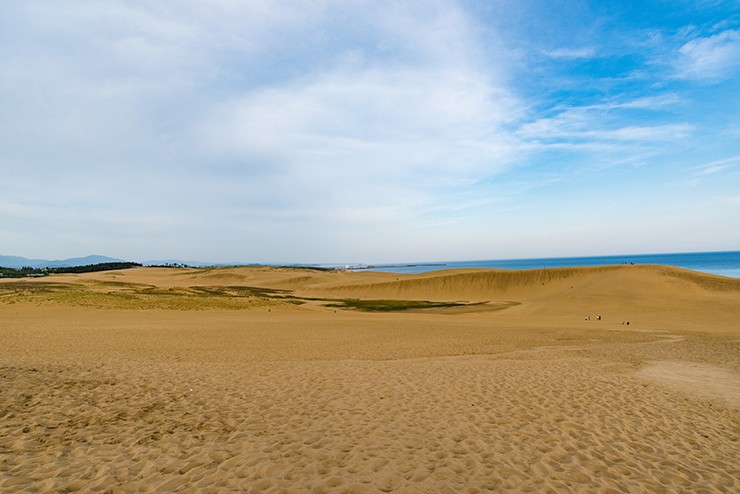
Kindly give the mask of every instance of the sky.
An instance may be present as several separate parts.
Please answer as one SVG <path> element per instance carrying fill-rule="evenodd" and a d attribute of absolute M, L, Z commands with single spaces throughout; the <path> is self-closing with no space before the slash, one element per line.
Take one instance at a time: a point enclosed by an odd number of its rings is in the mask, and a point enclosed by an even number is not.
<path fill-rule="evenodd" d="M 52 259 L 98 254 L 130 260 L 176 259 L 215 262 L 322 263 L 434 261 L 740 250 L 740 4 L 735 0 L 576 1 L 572 0 L 283 1 L 191 0 L 5 0 L 0 3 L 0 254 Z"/>

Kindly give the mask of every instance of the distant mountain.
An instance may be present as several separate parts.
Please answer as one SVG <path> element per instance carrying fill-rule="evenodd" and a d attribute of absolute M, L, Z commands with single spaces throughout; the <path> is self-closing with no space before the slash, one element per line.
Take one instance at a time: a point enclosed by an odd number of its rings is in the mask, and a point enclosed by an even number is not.
<path fill-rule="evenodd" d="M 34 259 L 30 259 L 22 257 L 16 256 L 4 256 L 0 255 L 0 267 L 12 268 L 31 267 L 41 267 L 44 263 L 49 261 Z"/>
<path fill-rule="evenodd" d="M 36 268 L 49 268 L 68 267 L 85 266 L 95 264 L 118 262 L 126 262 L 120 259 L 97 255 L 92 255 L 84 257 L 61 260 L 48 260 L 32 259 L 16 256 L 4 256 L 0 255 L 0 267 L 15 268 L 29 267 Z"/>

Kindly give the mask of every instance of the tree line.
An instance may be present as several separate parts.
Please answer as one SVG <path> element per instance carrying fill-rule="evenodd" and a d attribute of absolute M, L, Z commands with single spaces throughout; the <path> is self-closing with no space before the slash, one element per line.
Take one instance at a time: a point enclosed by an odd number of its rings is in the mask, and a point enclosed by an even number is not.
<path fill-rule="evenodd" d="M 28 277 L 38 277 L 53 274 L 75 273 L 73 274 L 92 272 L 127 269 L 135 267 L 141 267 L 142 264 L 131 262 L 107 262 L 82 266 L 62 267 L 52 267 L 36 268 L 32 267 L 10 268 L 0 267 L 0 277 L 9 277 L 13 278 Z"/>

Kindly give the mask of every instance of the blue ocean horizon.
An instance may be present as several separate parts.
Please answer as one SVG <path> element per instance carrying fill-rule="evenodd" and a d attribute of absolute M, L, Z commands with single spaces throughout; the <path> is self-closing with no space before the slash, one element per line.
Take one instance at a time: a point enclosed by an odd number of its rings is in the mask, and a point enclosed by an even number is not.
<path fill-rule="evenodd" d="M 405 274 L 415 274 L 447 269 L 472 268 L 488 268 L 518 270 L 550 268 L 623 264 L 652 264 L 673 266 L 727 277 L 740 278 L 740 251 L 724 251 L 720 252 L 673 253 L 665 254 L 617 255 L 601 256 L 511 259 L 499 260 L 480 260 L 382 264 L 372 265 L 346 265 L 350 270 L 364 270 Z"/>

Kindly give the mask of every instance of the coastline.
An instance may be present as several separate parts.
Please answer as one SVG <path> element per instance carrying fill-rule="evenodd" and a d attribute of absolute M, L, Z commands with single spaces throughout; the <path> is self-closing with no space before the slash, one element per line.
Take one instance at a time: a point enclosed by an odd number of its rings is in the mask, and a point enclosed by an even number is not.
<path fill-rule="evenodd" d="M 488 260 L 448 261 L 362 264 L 348 264 L 349 270 L 364 270 L 412 274 L 416 274 L 445 269 L 474 268 L 505 269 L 515 270 L 522 269 L 544 269 L 548 268 L 629 264 L 654 264 L 671 266 L 724 276 L 740 278 L 740 251 L 719 251 L 717 252 L 672 253 L 664 254 L 639 254 L 569 257 L 531 258 Z"/>

